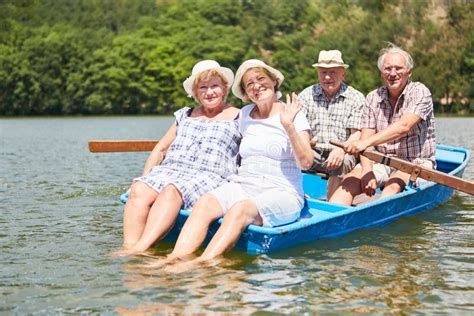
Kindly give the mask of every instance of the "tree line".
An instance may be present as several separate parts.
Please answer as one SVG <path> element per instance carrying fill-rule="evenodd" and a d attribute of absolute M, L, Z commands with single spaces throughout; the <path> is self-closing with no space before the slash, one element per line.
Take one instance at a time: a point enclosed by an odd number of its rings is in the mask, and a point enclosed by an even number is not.
<path fill-rule="evenodd" d="M 0 115 L 30 115 L 169 114 L 178 108 L 193 103 L 182 89 L 182 81 L 189 75 L 194 64 L 201 59 L 215 59 L 222 65 L 235 70 L 247 58 L 260 58 L 282 71 L 286 78 L 282 88 L 283 92 L 299 91 L 317 81 L 316 71 L 311 67 L 321 49 L 337 49 L 342 50 L 344 61 L 351 65 L 345 78 L 348 83 L 366 94 L 382 84 L 376 62 L 379 49 L 392 42 L 408 50 L 414 58 L 415 64 L 412 79 L 423 82 L 432 92 L 436 111 L 461 114 L 474 114 L 474 79 L 474 1 L 388 0 L 137 0 L 0 0 Z M 228 100 L 240 106 L 240 101 L 231 96 Z"/>

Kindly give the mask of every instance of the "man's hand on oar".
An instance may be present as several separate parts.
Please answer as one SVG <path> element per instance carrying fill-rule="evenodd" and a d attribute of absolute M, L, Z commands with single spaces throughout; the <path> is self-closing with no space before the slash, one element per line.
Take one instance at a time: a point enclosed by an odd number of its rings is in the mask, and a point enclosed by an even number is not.
<path fill-rule="evenodd" d="M 474 182 L 469 181 L 452 175 L 418 165 L 412 163 L 395 157 L 390 157 L 376 151 L 361 151 L 360 154 L 375 162 L 386 165 L 411 175 L 410 180 L 415 181 L 417 177 L 419 177 L 426 180 L 435 182 L 472 195 L 474 195 Z M 346 147 L 342 143 L 335 141 L 330 141 L 330 144 L 343 148 Z"/>
<path fill-rule="evenodd" d="M 118 141 L 102 140 L 93 140 L 88 142 L 89 151 L 94 153 L 109 152 L 139 152 L 152 151 L 158 141 L 154 140 L 122 140 Z"/>
<path fill-rule="evenodd" d="M 358 141 L 354 141 L 343 143 L 338 143 L 342 146 L 338 146 L 345 150 L 345 152 L 349 154 L 356 155 L 362 152 L 368 148 L 368 146 L 363 142 L 359 140 Z"/>

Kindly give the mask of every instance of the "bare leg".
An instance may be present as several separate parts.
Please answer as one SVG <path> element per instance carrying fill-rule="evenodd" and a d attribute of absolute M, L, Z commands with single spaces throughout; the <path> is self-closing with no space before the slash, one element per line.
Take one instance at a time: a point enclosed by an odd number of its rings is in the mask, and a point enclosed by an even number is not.
<path fill-rule="evenodd" d="M 144 251 L 153 245 L 157 240 L 161 240 L 171 229 L 175 222 L 183 202 L 180 191 L 175 186 L 171 185 L 167 185 L 162 190 L 151 207 L 142 235 L 139 240 L 131 249 L 131 251 L 138 252 Z"/>
<path fill-rule="evenodd" d="M 392 175 L 387 181 L 381 195 L 381 198 L 391 196 L 400 192 L 403 191 L 409 180 L 410 175 L 406 173 L 399 171 L 398 171 Z"/>
<path fill-rule="evenodd" d="M 131 187 L 129 197 L 124 209 L 123 228 L 123 245 L 124 249 L 129 249 L 138 242 L 143 232 L 151 206 L 158 196 L 158 193 L 142 182 L 135 182 Z"/>
<path fill-rule="evenodd" d="M 202 256 L 190 261 L 185 261 L 166 267 L 164 271 L 168 273 L 180 273 L 188 271 L 197 267 L 201 264 L 206 263 L 206 265 L 212 262 L 212 259 L 231 249 L 235 244 L 242 233 L 249 224 L 253 223 L 257 225 L 262 225 L 262 220 L 254 203 L 247 200 L 235 204 L 224 217 L 223 223 L 214 236 L 205 250 Z"/>
<path fill-rule="evenodd" d="M 340 186 L 342 181 L 342 177 L 336 176 L 330 176 L 328 180 L 327 189 L 327 200 L 330 200 L 332 196 L 338 187 Z"/>
<path fill-rule="evenodd" d="M 224 253 L 233 248 L 242 233 L 247 227 L 249 224 L 254 223 L 258 225 L 262 225 L 262 219 L 259 214 L 256 205 L 252 202 L 247 200 L 245 201 L 239 202 L 233 205 L 225 216 L 221 226 L 216 233 L 200 258 L 200 261 L 211 259 Z"/>
<path fill-rule="evenodd" d="M 361 177 L 361 169 L 358 168 L 353 170 L 343 178 L 341 186 L 340 186 L 335 190 L 328 202 L 341 204 L 346 205 L 351 205 L 355 196 L 362 193 L 360 177 Z"/>
<path fill-rule="evenodd" d="M 210 224 L 219 218 L 223 213 L 222 207 L 216 198 L 211 194 L 206 194 L 201 197 L 197 201 L 179 236 L 172 253 L 171 252 L 170 257 L 184 257 L 196 251 L 205 240 Z"/>

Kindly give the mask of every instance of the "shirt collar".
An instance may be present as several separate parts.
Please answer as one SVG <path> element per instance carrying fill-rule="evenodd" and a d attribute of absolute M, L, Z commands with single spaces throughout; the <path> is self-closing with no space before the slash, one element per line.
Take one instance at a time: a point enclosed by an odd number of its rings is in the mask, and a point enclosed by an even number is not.
<path fill-rule="evenodd" d="M 341 85 L 339 91 L 337 92 L 335 96 L 330 99 L 336 99 L 340 97 L 338 96 L 346 97 L 346 92 L 348 87 L 346 83 L 343 81 L 342 80 Z M 314 86 L 314 94 L 315 98 L 320 97 L 326 97 L 324 94 L 320 84 L 318 84 Z"/>

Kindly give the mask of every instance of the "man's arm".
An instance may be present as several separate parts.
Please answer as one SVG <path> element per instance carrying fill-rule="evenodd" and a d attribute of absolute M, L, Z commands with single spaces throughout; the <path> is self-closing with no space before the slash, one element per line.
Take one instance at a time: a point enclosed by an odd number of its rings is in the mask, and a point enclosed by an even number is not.
<path fill-rule="evenodd" d="M 351 133 L 348 139 L 346 140 L 349 141 L 356 141 L 360 139 L 361 137 L 361 131 L 358 129 L 351 128 Z"/>
<path fill-rule="evenodd" d="M 357 154 L 362 151 L 369 147 L 382 144 L 398 138 L 402 136 L 407 134 L 415 125 L 421 121 L 421 119 L 419 116 L 412 113 L 406 113 L 401 116 L 400 120 L 391 124 L 387 127 L 379 132 L 366 137 L 361 137 L 361 140 L 357 141 L 352 141 L 344 143 L 344 150 L 348 153 L 353 154 Z"/>

